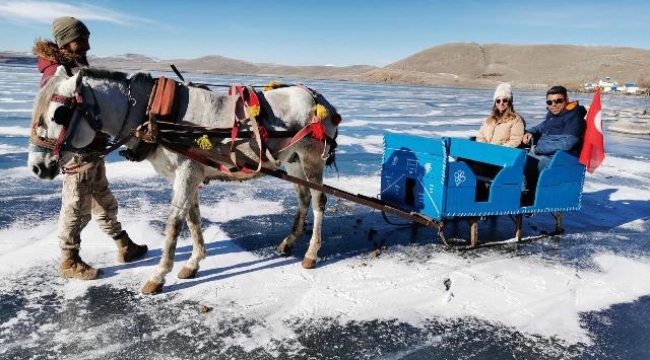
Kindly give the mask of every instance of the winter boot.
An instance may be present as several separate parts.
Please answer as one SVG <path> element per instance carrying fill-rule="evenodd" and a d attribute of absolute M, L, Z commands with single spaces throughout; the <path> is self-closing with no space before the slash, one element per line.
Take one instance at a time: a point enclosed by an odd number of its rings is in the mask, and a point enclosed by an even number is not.
<path fill-rule="evenodd" d="M 78 249 L 73 249 L 71 250 L 62 250 L 62 256 L 59 273 L 62 278 L 72 278 L 84 280 L 93 280 L 97 278 L 101 270 L 92 267 L 81 260 Z"/>
<path fill-rule="evenodd" d="M 137 259 L 142 257 L 148 250 L 147 245 L 139 245 L 133 242 L 128 235 L 126 231 L 122 231 L 115 239 L 116 244 L 118 248 L 118 253 L 117 258 L 118 262 L 123 263 L 130 262 Z"/>

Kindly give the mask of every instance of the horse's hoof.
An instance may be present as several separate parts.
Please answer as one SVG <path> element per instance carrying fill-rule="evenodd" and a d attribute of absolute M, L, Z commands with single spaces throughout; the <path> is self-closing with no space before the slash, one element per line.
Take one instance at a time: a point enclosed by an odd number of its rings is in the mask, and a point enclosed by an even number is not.
<path fill-rule="evenodd" d="M 144 295 L 150 295 L 157 294 L 161 292 L 162 292 L 163 284 L 150 281 L 146 281 L 148 282 L 142 287 L 141 292 Z"/>
<path fill-rule="evenodd" d="M 285 257 L 290 256 L 292 252 L 293 246 L 287 245 L 288 244 L 284 241 L 278 245 L 277 250 L 281 256 Z"/>
<path fill-rule="evenodd" d="M 316 260 L 314 259 L 304 258 L 302 262 L 302 267 L 305 269 L 311 269 L 315 268 L 316 262 Z"/>
<path fill-rule="evenodd" d="M 188 267 L 184 266 L 179 272 L 177 277 L 180 279 L 191 279 L 195 278 L 196 274 L 198 271 L 198 269 L 191 269 Z"/>

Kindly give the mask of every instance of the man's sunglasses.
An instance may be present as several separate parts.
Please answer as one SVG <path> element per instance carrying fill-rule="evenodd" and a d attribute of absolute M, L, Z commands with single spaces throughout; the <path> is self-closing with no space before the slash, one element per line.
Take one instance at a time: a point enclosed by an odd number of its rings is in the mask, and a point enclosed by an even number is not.
<path fill-rule="evenodd" d="M 497 105 L 502 103 L 501 102 L 505 103 L 503 104 L 508 104 L 510 100 L 506 98 L 507 99 L 496 99 L 495 102 Z"/>
<path fill-rule="evenodd" d="M 553 104 L 562 104 L 564 103 L 564 99 L 563 98 L 559 98 L 559 99 L 550 100 L 546 100 L 546 104 L 549 106 L 551 106 Z"/>

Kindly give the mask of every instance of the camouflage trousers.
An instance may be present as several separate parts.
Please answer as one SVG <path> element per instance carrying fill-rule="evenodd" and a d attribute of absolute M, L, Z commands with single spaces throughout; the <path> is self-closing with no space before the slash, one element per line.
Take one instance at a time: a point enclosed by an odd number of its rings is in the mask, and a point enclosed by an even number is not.
<path fill-rule="evenodd" d="M 109 184 L 106 175 L 105 164 L 103 158 L 88 158 L 84 156 L 76 156 L 65 166 L 73 170 L 63 176 L 62 202 L 58 226 L 58 234 L 60 249 L 80 249 L 80 233 L 93 216 L 101 229 L 108 235 L 114 238 L 120 234 L 122 230 L 121 223 L 117 220 L 118 206 L 116 199 L 108 188 Z"/>

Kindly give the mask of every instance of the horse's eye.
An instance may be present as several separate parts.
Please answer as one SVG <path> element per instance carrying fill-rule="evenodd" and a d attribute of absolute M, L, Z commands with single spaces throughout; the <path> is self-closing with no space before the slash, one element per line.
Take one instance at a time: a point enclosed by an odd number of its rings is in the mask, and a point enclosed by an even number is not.
<path fill-rule="evenodd" d="M 56 109 L 53 118 L 54 122 L 59 125 L 63 126 L 67 126 L 69 123 L 72 117 L 72 109 L 68 107 L 64 106 L 60 106 L 60 107 Z"/>

